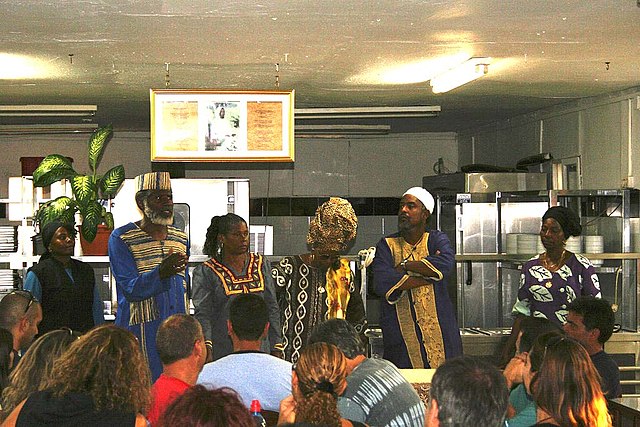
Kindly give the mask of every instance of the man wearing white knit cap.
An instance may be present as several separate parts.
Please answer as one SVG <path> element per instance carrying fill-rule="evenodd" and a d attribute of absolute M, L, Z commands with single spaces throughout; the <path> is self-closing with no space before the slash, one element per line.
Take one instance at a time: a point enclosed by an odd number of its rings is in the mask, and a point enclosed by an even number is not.
<path fill-rule="evenodd" d="M 402 195 L 398 216 L 398 232 L 381 239 L 377 245 L 373 268 L 375 292 L 381 297 L 381 325 L 383 333 L 384 357 L 400 368 L 438 368 L 446 359 L 463 354 L 461 340 L 453 306 L 447 292 L 448 277 L 455 265 L 455 253 L 446 234 L 438 230 L 427 230 L 427 221 L 434 208 L 434 198 L 428 191 L 420 187 L 412 187 Z"/>

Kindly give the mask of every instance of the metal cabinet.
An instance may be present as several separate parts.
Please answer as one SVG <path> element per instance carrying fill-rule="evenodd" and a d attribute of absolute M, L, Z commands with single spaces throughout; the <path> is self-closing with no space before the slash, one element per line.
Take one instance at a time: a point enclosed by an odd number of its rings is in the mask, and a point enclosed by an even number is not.
<path fill-rule="evenodd" d="M 620 324 L 623 330 L 634 332 L 640 330 L 637 302 L 638 298 L 637 273 L 640 260 L 640 191 L 633 189 L 611 190 L 556 190 L 535 192 L 493 193 L 458 193 L 455 197 L 455 234 L 457 267 L 456 272 L 458 320 L 461 328 L 509 328 L 512 322 L 511 311 L 518 292 L 522 264 L 542 249 L 510 252 L 506 250 L 508 237 L 516 234 L 537 235 L 540 227 L 540 219 L 549 206 L 560 205 L 570 208 L 580 215 L 584 236 L 603 236 L 604 247 L 601 253 L 593 253 L 583 246 L 581 253 L 594 262 L 600 280 L 603 297 L 613 303 L 616 310 L 616 322 Z M 447 206 L 443 204 L 441 214 L 446 216 Z"/>

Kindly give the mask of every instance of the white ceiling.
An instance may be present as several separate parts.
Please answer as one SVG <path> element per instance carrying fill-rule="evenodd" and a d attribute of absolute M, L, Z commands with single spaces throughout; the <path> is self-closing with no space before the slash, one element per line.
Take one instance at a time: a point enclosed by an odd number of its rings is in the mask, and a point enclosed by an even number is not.
<path fill-rule="evenodd" d="M 426 0 L 256 1 L 237 0 L 0 0 L 0 53 L 32 56 L 52 67 L 52 75 L 41 78 L 12 79 L 0 78 L 0 105 L 21 104 L 98 104 L 98 123 L 113 122 L 116 129 L 149 129 L 149 88 L 165 88 L 165 63 L 169 63 L 170 88 L 275 89 L 277 62 L 280 89 L 296 89 L 296 107 L 396 106 L 441 105 L 440 117 L 410 121 L 412 129 L 424 131 L 455 131 L 579 98 L 640 86 L 640 8 L 635 0 L 472 0 L 462 1 Z M 460 54 L 493 57 L 488 76 L 445 94 L 434 95 L 426 82 L 396 84 L 379 82 L 382 71 Z M 392 122 L 392 131 L 406 130 L 407 122 Z M 0 75 L 15 66 L 4 64 L 0 55 Z"/>

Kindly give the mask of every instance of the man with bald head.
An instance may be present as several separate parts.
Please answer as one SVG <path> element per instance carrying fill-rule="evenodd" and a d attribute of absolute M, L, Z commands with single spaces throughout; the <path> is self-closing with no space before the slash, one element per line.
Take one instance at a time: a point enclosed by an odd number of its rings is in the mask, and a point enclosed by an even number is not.
<path fill-rule="evenodd" d="M 42 309 L 40 304 L 36 298 L 28 291 L 20 290 L 16 290 L 4 296 L 0 302 L 0 327 L 10 331 L 13 337 L 13 347 L 16 357 L 20 356 L 22 352 L 26 350 L 38 333 L 38 326 L 43 318 Z M 17 364 L 18 359 L 14 359 L 13 367 Z"/>
<path fill-rule="evenodd" d="M 427 221 L 434 207 L 434 200 L 430 193 L 421 187 L 412 187 L 402 195 L 398 216 L 398 232 L 381 239 L 376 247 L 376 253 L 373 266 L 375 293 L 381 297 L 381 325 L 383 333 L 384 358 L 392 362 L 399 368 L 438 368 L 445 359 L 462 355 L 461 340 L 453 306 L 447 292 L 448 275 L 455 266 L 455 253 L 447 236 L 439 230 L 427 230 Z"/>

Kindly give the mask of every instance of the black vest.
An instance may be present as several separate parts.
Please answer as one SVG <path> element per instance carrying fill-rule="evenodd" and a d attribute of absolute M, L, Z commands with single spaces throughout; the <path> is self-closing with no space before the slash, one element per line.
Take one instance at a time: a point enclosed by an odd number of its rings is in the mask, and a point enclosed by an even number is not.
<path fill-rule="evenodd" d="M 68 327 L 75 331 L 85 332 L 94 326 L 93 311 L 93 305 L 95 278 L 93 270 L 89 264 L 73 259 L 69 265 L 75 284 L 71 281 L 61 262 L 52 258 L 48 258 L 41 261 L 30 269 L 38 277 L 42 290 L 42 304 L 43 319 L 39 326 L 39 335 L 63 327 Z"/>

